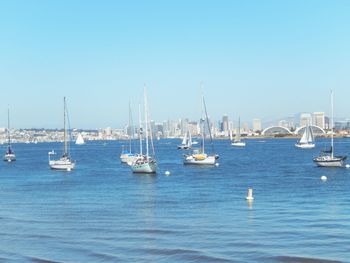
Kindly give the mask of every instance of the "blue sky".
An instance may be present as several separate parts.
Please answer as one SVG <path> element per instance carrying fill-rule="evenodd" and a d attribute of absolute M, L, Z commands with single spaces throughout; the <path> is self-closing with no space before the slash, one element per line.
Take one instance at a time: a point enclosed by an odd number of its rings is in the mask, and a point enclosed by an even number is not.
<path fill-rule="evenodd" d="M 334 88 L 335 98 L 335 109 L 337 117 L 350 117 L 348 102 L 350 95 L 350 1 L 299 1 L 295 0 L 277 1 L 179 1 L 91 1 L 1 0 L 0 5 L 0 86 L 1 93 L 0 114 L 0 126 L 6 126 L 6 109 L 10 104 L 13 127 L 62 127 L 62 96 L 67 96 L 72 126 L 81 128 L 120 127 L 128 121 L 128 100 L 135 105 L 135 116 L 138 102 L 142 100 L 143 85 L 147 84 L 152 118 L 159 121 L 184 117 L 198 120 L 200 113 L 201 80 L 210 117 L 218 119 L 225 113 L 235 120 L 239 114 L 244 122 L 256 117 L 264 119 L 282 118 L 298 112 L 329 111 L 329 91 Z"/>

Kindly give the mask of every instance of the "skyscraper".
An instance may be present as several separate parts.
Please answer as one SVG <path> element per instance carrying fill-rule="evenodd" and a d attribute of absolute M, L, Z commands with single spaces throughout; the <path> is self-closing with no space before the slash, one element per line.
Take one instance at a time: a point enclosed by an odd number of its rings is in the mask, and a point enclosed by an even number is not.
<path fill-rule="evenodd" d="M 254 132 L 259 131 L 263 130 L 262 129 L 261 124 L 261 120 L 259 119 L 253 119 L 253 130 Z"/>
<path fill-rule="evenodd" d="M 323 112 L 314 112 L 313 115 L 313 124 L 320 127 L 320 128 L 324 129 L 325 127 L 325 113 Z"/>
<path fill-rule="evenodd" d="M 299 122 L 300 127 L 306 126 L 308 125 L 312 125 L 312 117 L 310 113 L 301 113 L 300 116 L 300 124 Z"/>
<path fill-rule="evenodd" d="M 229 120 L 227 115 L 224 115 L 222 118 L 222 131 L 224 132 L 228 132 L 229 128 Z"/>

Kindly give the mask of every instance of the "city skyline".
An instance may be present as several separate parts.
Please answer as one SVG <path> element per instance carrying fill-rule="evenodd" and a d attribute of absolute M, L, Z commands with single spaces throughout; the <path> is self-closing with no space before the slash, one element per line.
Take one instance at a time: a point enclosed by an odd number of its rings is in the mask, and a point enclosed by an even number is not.
<path fill-rule="evenodd" d="M 72 126 L 84 128 L 109 127 L 120 127 L 127 122 L 129 100 L 136 106 L 142 99 L 142 90 L 145 83 L 148 89 L 151 118 L 160 121 L 186 116 L 192 120 L 200 119 L 200 97 L 203 90 L 207 102 L 208 114 L 218 121 L 224 113 L 233 118 L 241 116 L 242 120 L 263 119 L 277 119 L 295 112 L 324 112 L 329 115 L 329 93 L 332 88 L 335 93 L 335 115 L 342 119 L 350 116 L 347 106 L 350 94 L 349 59 L 350 34 L 349 21 L 350 2 L 344 1 L 223 1 L 219 4 L 208 1 L 178 1 L 170 4 L 152 1 L 134 3 L 107 1 L 100 3 L 81 1 L 37 2 L 17 0 L 0 2 L 0 22 L 2 29 L 0 40 L 0 88 L 4 96 L 0 108 L 0 126 L 6 126 L 6 111 L 10 106 L 12 127 L 37 127 L 54 128 L 62 126 L 62 98 L 66 95 Z"/>

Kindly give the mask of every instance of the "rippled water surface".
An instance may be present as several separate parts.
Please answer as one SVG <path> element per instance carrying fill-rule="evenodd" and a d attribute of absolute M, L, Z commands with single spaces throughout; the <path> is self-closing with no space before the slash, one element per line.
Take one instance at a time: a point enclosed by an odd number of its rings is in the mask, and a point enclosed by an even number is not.
<path fill-rule="evenodd" d="M 318 140 L 316 149 L 309 150 L 294 148 L 295 139 L 247 139 L 247 146 L 243 149 L 233 149 L 227 141 L 215 141 L 216 149 L 220 156 L 218 168 L 183 166 L 181 157 L 183 152 L 176 149 L 177 140 L 161 140 L 156 143 L 157 158 L 160 164 L 160 172 L 156 175 L 133 175 L 128 167 L 119 163 L 119 155 L 122 142 L 90 142 L 82 146 L 72 146 L 72 155 L 77 161 L 76 171 L 68 172 L 53 171 L 48 168 L 47 153 L 53 149 L 60 150 L 61 144 L 14 144 L 18 160 L 14 163 L 0 163 L 0 261 L 12 262 L 205 262 L 350 262 L 350 168 L 316 168 L 312 160 L 326 144 L 326 140 Z M 350 150 L 350 139 L 336 139 L 336 150 L 337 154 L 348 154 Z M 249 187 L 253 187 L 255 200 L 251 205 L 245 199 Z M 319 179 L 324 174 L 328 179 L 325 183 Z M 170 176 L 163 175 L 166 170 L 171 172 Z M 6 151 L 3 145 L 1 151 Z"/>

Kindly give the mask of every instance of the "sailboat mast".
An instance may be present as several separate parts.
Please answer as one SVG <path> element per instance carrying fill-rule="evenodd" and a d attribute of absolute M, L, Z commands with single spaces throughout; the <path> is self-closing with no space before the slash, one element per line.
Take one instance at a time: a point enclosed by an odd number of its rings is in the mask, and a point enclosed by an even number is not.
<path fill-rule="evenodd" d="M 147 105 L 147 101 L 146 86 L 144 89 L 144 102 L 145 118 L 145 128 L 146 132 L 145 130 L 146 144 L 146 153 L 148 159 L 149 153 L 149 149 L 148 132 L 148 116 Z"/>
<path fill-rule="evenodd" d="M 68 152 L 67 138 L 66 123 L 66 97 L 64 97 L 64 156 L 66 156 Z"/>
<path fill-rule="evenodd" d="M 333 139 L 334 125 L 334 113 L 333 96 L 333 90 L 331 90 L 331 156 L 333 159 L 334 155 L 334 143 Z"/>
<path fill-rule="evenodd" d="M 139 133 L 140 149 L 140 155 L 144 154 L 142 152 L 142 131 L 141 116 L 141 106 L 139 103 Z"/>
<path fill-rule="evenodd" d="M 7 128 L 8 136 L 8 146 L 9 148 L 11 144 L 11 140 L 10 127 L 10 122 L 9 111 L 9 107 L 8 109 L 8 130 Z"/>
<path fill-rule="evenodd" d="M 203 128 L 202 135 L 202 153 L 205 153 L 205 121 L 203 117 L 202 122 L 202 130 Z M 202 118 L 204 114 L 203 115 L 204 109 L 203 111 L 204 105 L 204 95 L 202 95 L 202 101 L 201 106 L 202 104 L 201 108 L 202 106 Z"/>
<path fill-rule="evenodd" d="M 131 142 L 132 138 L 133 130 L 131 126 L 131 106 L 129 101 L 129 121 L 128 126 L 130 131 L 129 144 L 129 153 L 131 153 L 131 147 L 132 149 L 131 145 Z"/>

